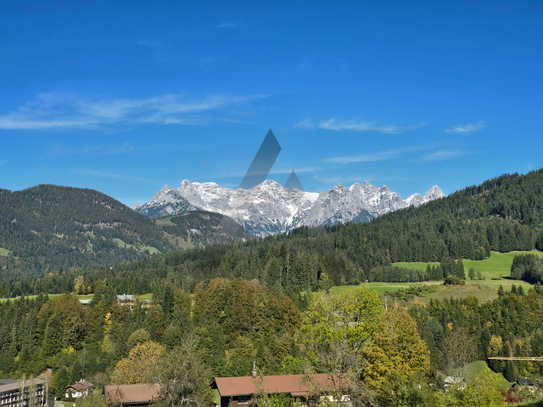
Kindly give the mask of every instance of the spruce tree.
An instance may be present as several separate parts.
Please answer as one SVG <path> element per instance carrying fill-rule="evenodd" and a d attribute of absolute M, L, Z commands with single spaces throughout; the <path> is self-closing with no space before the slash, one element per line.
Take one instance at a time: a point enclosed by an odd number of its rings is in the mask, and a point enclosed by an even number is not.
<path fill-rule="evenodd" d="M 60 311 L 58 311 L 52 315 L 47 324 L 45 331 L 42 349 L 44 356 L 47 357 L 52 356 L 59 352 L 62 348 L 62 334 L 63 330 L 62 317 Z"/>
<path fill-rule="evenodd" d="M 455 268 L 454 275 L 458 277 L 459 279 L 464 280 L 466 279 L 465 270 L 461 259 L 456 262 Z"/>
<path fill-rule="evenodd" d="M 515 369 L 513 364 L 511 361 L 507 361 L 506 364 L 504 375 L 505 379 L 509 381 L 510 382 L 515 382 L 517 379 Z"/>

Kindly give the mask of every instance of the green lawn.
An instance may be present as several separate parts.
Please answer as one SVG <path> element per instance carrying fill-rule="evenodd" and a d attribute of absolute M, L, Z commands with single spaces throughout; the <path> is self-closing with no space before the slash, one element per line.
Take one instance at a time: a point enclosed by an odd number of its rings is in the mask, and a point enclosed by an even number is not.
<path fill-rule="evenodd" d="M 0 248 L 0 256 L 7 256 L 12 253 L 8 250 L 3 248 Z"/>

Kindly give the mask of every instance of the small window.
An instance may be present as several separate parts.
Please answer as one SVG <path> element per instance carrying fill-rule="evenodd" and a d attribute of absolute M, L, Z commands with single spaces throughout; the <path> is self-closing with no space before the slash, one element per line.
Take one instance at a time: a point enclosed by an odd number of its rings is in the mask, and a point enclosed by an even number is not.
<path fill-rule="evenodd" d="M 239 396 L 238 399 L 238 404 L 248 404 L 248 403 L 250 399 L 250 397 L 248 396 Z"/>

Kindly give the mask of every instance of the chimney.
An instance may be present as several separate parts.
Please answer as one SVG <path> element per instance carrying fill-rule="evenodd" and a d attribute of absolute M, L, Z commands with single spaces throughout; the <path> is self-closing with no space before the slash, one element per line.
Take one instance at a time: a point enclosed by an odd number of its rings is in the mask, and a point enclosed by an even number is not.
<path fill-rule="evenodd" d="M 257 377 L 256 363 L 257 362 L 253 361 L 253 367 L 251 371 L 251 375 L 253 379 L 256 379 Z"/>

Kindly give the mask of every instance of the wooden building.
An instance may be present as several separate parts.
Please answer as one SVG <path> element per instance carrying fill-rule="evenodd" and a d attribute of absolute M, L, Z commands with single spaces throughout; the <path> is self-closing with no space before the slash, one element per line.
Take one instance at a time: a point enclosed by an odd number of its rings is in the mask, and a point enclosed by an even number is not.
<path fill-rule="evenodd" d="M 113 385 L 108 385 L 104 386 L 104 392 L 106 404 L 116 404 L 125 407 L 135 407 L 150 406 L 161 398 L 160 384 L 156 383 L 143 383 L 141 384 Z"/>
<path fill-rule="evenodd" d="M 327 374 L 315 374 L 308 377 L 305 375 L 291 375 L 257 376 L 253 372 L 253 376 L 237 377 L 217 377 L 212 380 L 211 387 L 218 390 L 220 397 L 220 407 L 227 407 L 247 406 L 252 396 L 259 393 L 268 394 L 285 394 L 294 399 L 305 400 L 307 396 L 319 390 L 329 390 L 333 389 L 333 384 Z"/>

